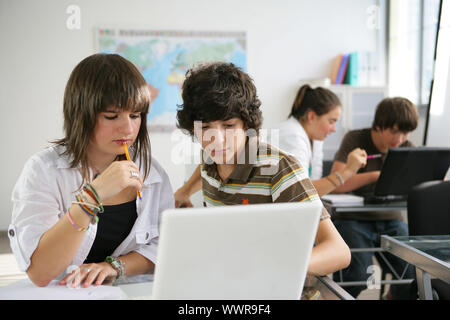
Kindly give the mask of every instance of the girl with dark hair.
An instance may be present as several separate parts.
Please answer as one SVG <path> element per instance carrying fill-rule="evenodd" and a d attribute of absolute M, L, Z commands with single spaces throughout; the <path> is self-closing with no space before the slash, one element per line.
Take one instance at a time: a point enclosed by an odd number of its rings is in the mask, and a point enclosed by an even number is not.
<path fill-rule="evenodd" d="M 168 176 L 156 160 L 151 158 L 146 119 L 150 103 L 150 93 L 147 83 L 134 65 L 119 55 L 109 54 L 94 54 L 81 61 L 72 72 L 66 86 L 64 97 L 64 138 L 55 141 L 54 145 L 32 156 L 26 164 L 14 188 L 12 196 L 13 206 L 12 221 L 8 231 L 12 249 L 19 266 L 37 286 L 46 286 L 54 279 L 59 279 L 61 284 L 76 286 L 82 283 L 86 287 L 92 284 L 98 285 L 122 277 L 152 272 L 156 258 L 158 238 L 158 222 L 162 211 L 173 206 L 173 195 Z M 64 274 L 70 265 L 81 266 L 76 273 Z M 131 160 L 125 160 L 128 147 L 130 148 Z M 137 200 L 137 190 L 143 196 Z"/>
<path fill-rule="evenodd" d="M 303 166 L 308 169 L 308 174 L 318 193 L 321 196 L 332 191 L 342 184 L 356 173 L 360 168 L 365 166 L 367 155 L 364 150 L 357 148 L 349 153 L 346 164 L 341 170 L 337 171 L 330 175 L 322 178 L 323 149 L 323 140 L 330 134 L 336 131 L 336 123 L 341 115 L 342 109 L 340 100 L 333 92 L 325 88 L 319 87 L 314 89 L 307 85 L 303 85 L 298 91 L 291 110 L 288 120 L 277 126 L 278 142 L 274 134 L 271 135 L 271 144 L 279 146 L 282 150 L 291 154 L 298 159 Z"/>

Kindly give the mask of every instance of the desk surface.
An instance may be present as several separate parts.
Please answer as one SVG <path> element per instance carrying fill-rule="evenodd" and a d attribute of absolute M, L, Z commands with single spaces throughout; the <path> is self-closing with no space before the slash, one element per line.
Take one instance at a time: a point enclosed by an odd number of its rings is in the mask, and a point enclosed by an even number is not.
<path fill-rule="evenodd" d="M 23 299 L 32 300 L 110 300 L 124 299 L 139 300 L 152 300 L 153 279 L 153 275 L 140 275 L 138 276 L 129 277 L 119 281 L 113 285 L 90 286 L 89 288 L 78 288 L 74 289 L 59 285 L 59 280 L 53 280 L 48 286 L 43 288 L 35 286 L 28 278 L 18 281 L 13 282 L 6 286 L 0 288 L 0 300 L 19 300 Z M 313 288 L 319 290 L 320 294 L 318 300 L 354 300 L 354 298 L 327 276 L 319 277 L 308 276 L 305 280 L 305 284 L 304 288 Z"/>
<path fill-rule="evenodd" d="M 327 201 L 323 201 L 324 206 L 328 211 L 333 219 L 342 219 L 365 220 L 392 219 L 392 218 L 405 220 L 406 218 L 407 203 L 405 201 L 376 204 L 370 204 L 356 203 L 352 204 L 348 203 L 331 203 Z"/>
<path fill-rule="evenodd" d="M 436 277 L 450 284 L 450 235 L 432 236 L 410 236 L 392 237 L 384 235 L 381 238 L 381 245 L 383 249 L 397 256 Z"/>
<path fill-rule="evenodd" d="M 359 212 L 384 211 L 403 210 L 407 210 L 407 204 L 404 200 L 400 202 L 393 202 L 377 204 L 331 204 L 332 207 L 335 212 Z"/>
<path fill-rule="evenodd" d="M 305 282 L 305 287 L 310 287 L 320 290 L 320 295 L 319 300 L 353 300 L 355 299 L 342 288 L 336 284 L 333 280 L 325 276 L 323 277 L 316 277 L 308 276 Z M 146 282 L 132 283 L 120 283 L 116 285 L 127 295 L 128 299 L 139 300 L 144 300 L 151 299 L 152 290 L 153 286 L 153 279 L 151 276 Z"/>

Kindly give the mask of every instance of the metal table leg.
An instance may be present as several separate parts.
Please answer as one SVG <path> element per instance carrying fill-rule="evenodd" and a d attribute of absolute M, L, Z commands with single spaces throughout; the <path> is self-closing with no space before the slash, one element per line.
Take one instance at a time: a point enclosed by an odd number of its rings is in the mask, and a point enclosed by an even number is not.
<path fill-rule="evenodd" d="M 417 280 L 419 295 L 419 299 L 424 300 L 433 300 L 431 282 L 431 278 L 430 274 L 424 271 L 417 267 L 416 268 L 416 272 Z"/>

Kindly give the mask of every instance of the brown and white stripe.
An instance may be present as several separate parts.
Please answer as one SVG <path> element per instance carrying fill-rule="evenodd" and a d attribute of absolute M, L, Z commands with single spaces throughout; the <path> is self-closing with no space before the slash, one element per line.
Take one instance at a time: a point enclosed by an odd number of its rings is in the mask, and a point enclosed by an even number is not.
<path fill-rule="evenodd" d="M 218 173 L 216 164 L 202 164 L 201 168 L 202 186 L 205 206 L 218 206 L 244 204 L 273 203 L 312 201 L 321 201 L 305 170 L 300 164 L 297 159 L 268 144 L 260 142 L 257 148 L 249 148 L 248 146 L 252 138 L 250 138 L 246 145 L 244 151 L 248 153 L 253 149 L 256 154 L 245 155 L 246 161 L 242 164 L 238 163 L 231 174 L 225 181 L 221 181 Z M 330 217 L 325 208 L 323 208 L 321 220 Z M 253 163 L 249 163 L 248 159 L 254 159 Z"/>

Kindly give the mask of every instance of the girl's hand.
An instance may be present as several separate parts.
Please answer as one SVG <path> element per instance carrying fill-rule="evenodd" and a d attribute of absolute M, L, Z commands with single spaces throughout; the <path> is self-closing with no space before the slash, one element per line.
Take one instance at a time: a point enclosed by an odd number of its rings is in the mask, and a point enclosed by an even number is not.
<path fill-rule="evenodd" d="M 75 288 L 81 285 L 85 288 L 89 287 L 92 284 L 96 285 L 107 284 L 111 284 L 113 280 L 118 276 L 117 272 L 109 263 L 105 262 L 100 262 L 102 263 L 83 264 L 78 269 L 67 275 L 64 279 L 59 282 L 60 285 L 66 285 Z"/>
<path fill-rule="evenodd" d="M 95 189 L 102 202 L 107 199 L 113 197 L 127 187 L 132 187 L 140 191 L 143 189 L 143 183 L 138 166 L 133 161 L 115 161 L 106 168 L 98 178 L 91 182 L 92 187 Z"/>
<path fill-rule="evenodd" d="M 356 174 L 359 169 L 366 166 L 367 162 L 367 153 L 363 150 L 359 148 L 356 148 L 350 152 L 347 157 L 346 168 L 346 169 L 350 170 L 353 174 Z"/>

